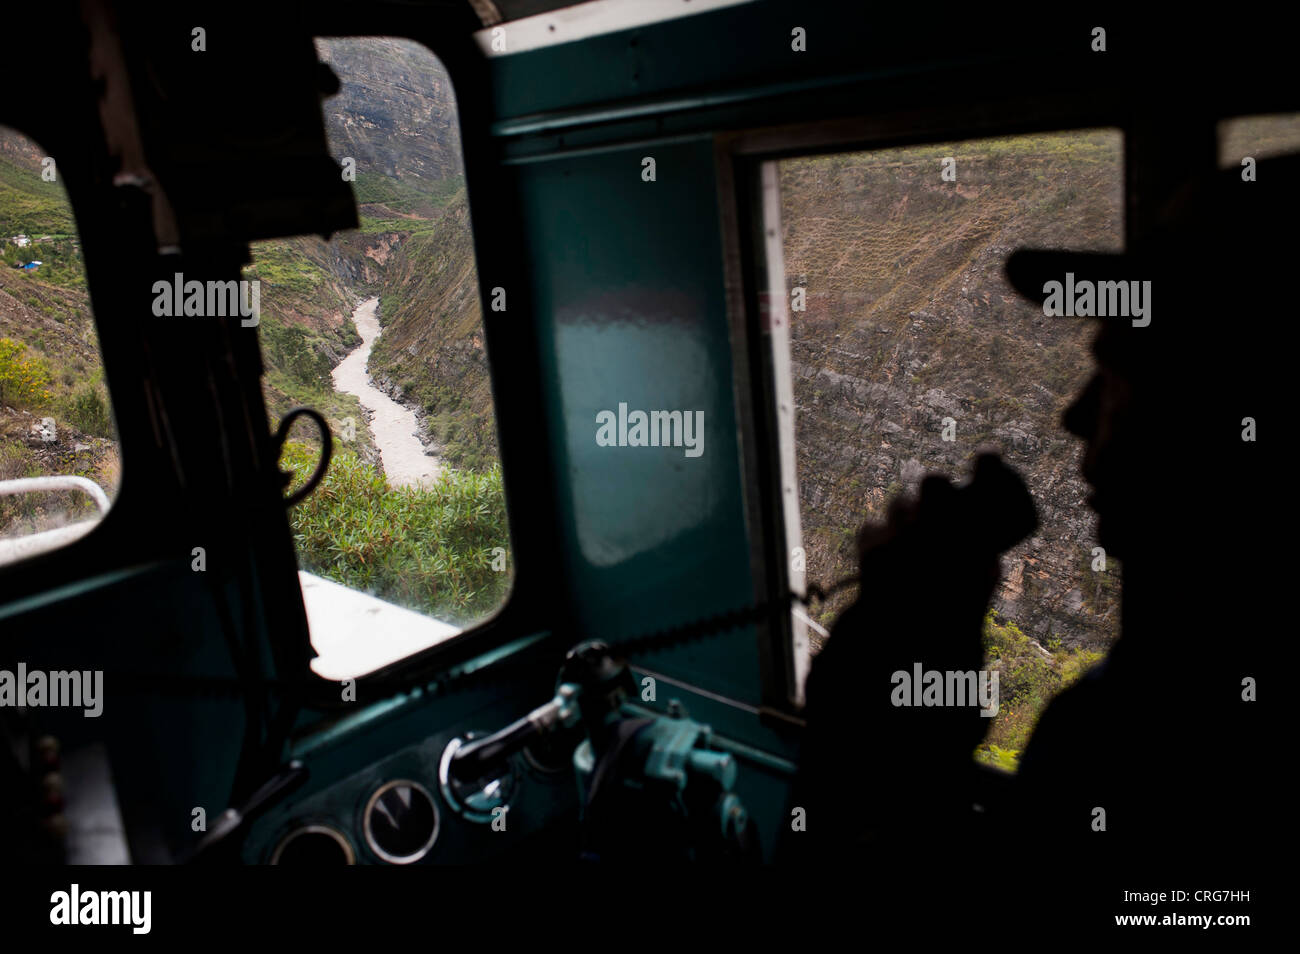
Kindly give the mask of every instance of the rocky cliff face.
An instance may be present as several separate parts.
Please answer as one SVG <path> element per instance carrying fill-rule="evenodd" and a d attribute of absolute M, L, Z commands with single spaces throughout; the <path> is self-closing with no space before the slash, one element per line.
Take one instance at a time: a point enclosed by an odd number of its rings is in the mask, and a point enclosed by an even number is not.
<path fill-rule="evenodd" d="M 431 183 L 463 174 L 459 130 L 450 79 L 430 51 L 413 41 L 382 38 L 318 39 L 318 56 L 330 66 L 341 80 L 341 92 L 325 102 L 327 137 L 336 160 L 348 155 L 356 160 L 358 170 L 410 183 Z"/>
<path fill-rule="evenodd" d="M 377 384 L 397 399 L 415 403 L 427 434 L 453 466 L 480 469 L 496 460 L 496 435 L 476 271 L 466 201 L 462 192 L 449 204 L 430 232 L 414 235 L 396 247 L 386 267 L 381 297 L 381 320 L 384 329 L 371 355 L 371 368 Z"/>
<path fill-rule="evenodd" d="M 1122 246 L 1122 161 L 1118 133 L 1074 133 L 788 161 L 781 167 L 787 282 L 806 291 L 807 311 L 791 313 L 798 474 L 809 581 L 827 583 L 856 573 L 855 535 L 865 519 L 883 519 L 894 495 L 914 491 L 927 471 L 965 480 L 978 450 L 994 448 L 1027 479 L 1041 518 L 1037 534 L 1005 556 L 995 608 L 1039 640 L 1058 638 L 1067 646 L 1104 647 L 1118 631 L 1118 564 L 1109 560 L 1105 572 L 1092 571 L 1095 519 L 1085 502 L 1088 491 L 1079 471 L 1081 445 L 1060 426 L 1060 416 L 1091 372 L 1089 344 L 1095 329 L 1087 320 L 1050 318 L 1017 297 L 1001 275 L 1006 257 L 1018 246 L 1116 250 Z M 944 181 L 940 174 L 944 157 L 956 158 L 956 181 Z M 847 593 L 822 614 L 826 622 L 852 598 Z M 955 441 L 943 440 L 943 421 L 955 422 Z"/>
<path fill-rule="evenodd" d="M 34 142 L 6 127 L 0 127 L 0 157 L 13 165 L 39 176 L 41 170 L 42 152 Z"/>

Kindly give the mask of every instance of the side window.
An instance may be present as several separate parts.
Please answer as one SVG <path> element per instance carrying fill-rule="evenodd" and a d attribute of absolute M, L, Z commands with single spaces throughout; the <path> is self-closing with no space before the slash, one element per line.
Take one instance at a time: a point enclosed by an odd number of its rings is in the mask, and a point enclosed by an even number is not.
<path fill-rule="evenodd" d="M 1260 160 L 1276 156 L 1300 152 L 1300 113 L 1237 117 L 1219 123 L 1219 164 L 1221 168 L 1237 167 L 1242 170 L 1243 179 L 1254 179 L 1254 165 Z"/>
<path fill-rule="evenodd" d="M 21 134 L 0 126 L 0 566 L 58 548 L 90 532 L 107 511 L 118 491 L 121 467 L 116 431 L 88 294 L 80 244 L 72 211 L 55 160 Z"/>
<path fill-rule="evenodd" d="M 513 571 L 455 104 L 448 75 L 430 51 L 411 41 L 382 38 L 318 39 L 317 54 L 338 76 L 342 89 L 322 103 L 331 151 L 358 200 L 360 228 L 325 241 L 305 237 L 257 243 L 245 278 L 258 284 L 260 303 L 258 331 L 267 371 L 263 389 L 273 425 L 296 404 L 318 408 L 332 424 L 334 457 L 323 484 L 290 512 L 317 672 L 329 678 L 353 678 L 455 636 L 498 610 L 508 594 Z M 313 426 L 295 423 L 281 465 L 296 472 L 296 487 L 312 472 L 320 450 Z"/>
<path fill-rule="evenodd" d="M 1009 252 L 1021 246 L 1118 252 L 1123 247 L 1123 143 L 1117 130 L 1090 130 L 981 140 L 784 160 L 768 165 L 767 213 L 768 251 L 770 295 L 785 297 L 793 441 L 785 440 L 797 484 L 786 526 L 807 580 L 824 586 L 857 574 L 856 534 L 865 521 L 883 521 L 895 496 L 913 493 L 928 471 L 964 482 L 979 450 L 994 449 L 1023 476 L 1035 497 L 1041 523 L 1036 535 L 1002 557 L 1003 577 L 985 624 L 986 666 L 999 671 L 1001 707 L 977 756 L 1011 769 L 1045 704 L 1104 654 L 1118 634 L 1119 565 L 1099 551 L 1080 466 L 1082 445 L 1062 427 L 1061 416 L 1091 374 L 1092 321 L 1049 320 L 1008 285 L 1002 271 Z M 848 588 L 803 620 L 813 654 L 822 646 L 828 628 L 857 592 Z"/>

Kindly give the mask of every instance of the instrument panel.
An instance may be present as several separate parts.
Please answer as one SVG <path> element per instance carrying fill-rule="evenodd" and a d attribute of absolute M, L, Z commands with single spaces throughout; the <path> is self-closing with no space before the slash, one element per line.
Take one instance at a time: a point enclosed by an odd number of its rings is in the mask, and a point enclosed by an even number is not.
<path fill-rule="evenodd" d="M 578 807 L 574 770 L 558 761 L 555 753 L 525 751 L 509 759 L 507 769 L 484 785 L 470 788 L 455 783 L 446 772 L 447 759 L 459 746 L 485 732 L 481 728 L 435 734 L 361 770 L 312 792 L 310 781 L 301 795 L 276 807 L 253 823 L 243 856 L 249 863 L 320 866 L 363 864 L 409 865 L 470 863 L 509 853 L 513 857 L 535 850 L 550 857 L 576 855 Z M 309 771 L 327 767 L 304 758 Z"/>

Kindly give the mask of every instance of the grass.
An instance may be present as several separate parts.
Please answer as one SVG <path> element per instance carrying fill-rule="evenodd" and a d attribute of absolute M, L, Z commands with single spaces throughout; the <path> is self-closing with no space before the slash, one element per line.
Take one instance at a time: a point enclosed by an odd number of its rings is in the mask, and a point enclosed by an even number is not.
<path fill-rule="evenodd" d="M 438 480 L 427 488 L 390 488 L 381 474 L 352 453 L 338 451 L 322 484 L 290 513 L 301 568 L 334 581 L 462 626 L 487 616 L 501 605 L 509 589 L 510 573 L 493 570 L 494 548 L 509 548 L 509 538 L 499 464 L 481 475 L 444 468 Z M 297 487 L 315 467 L 316 451 L 308 444 L 289 442 L 281 463 L 294 473 Z"/>
<path fill-rule="evenodd" d="M 397 232 L 412 234 L 424 234 L 437 230 L 439 212 L 459 198 L 464 199 L 464 177 L 455 176 L 416 186 L 390 177 L 361 173 L 353 184 L 354 191 L 359 207 L 360 232 L 367 234 Z"/>
<path fill-rule="evenodd" d="M 262 295 L 269 297 L 273 289 L 287 291 L 299 296 L 310 297 L 327 283 L 328 277 L 323 269 L 307 259 L 299 250 L 286 241 L 264 241 L 256 245 L 254 261 L 245 271 L 245 278 L 261 280 L 263 287 Z"/>
<path fill-rule="evenodd" d="M 48 182 L 42 179 L 40 169 L 18 164 L 0 155 L 0 233 L 5 239 L 20 233 L 34 237 L 42 235 L 69 236 L 75 234 L 75 220 L 62 183 L 58 181 Z"/>
<path fill-rule="evenodd" d="M 100 485 L 112 500 L 120 480 L 120 469 L 116 448 L 110 445 L 106 451 L 102 445 L 92 455 L 65 451 L 43 458 L 25 443 L 23 433 L 16 428 L 19 422 L 0 413 L 0 480 L 55 475 L 74 475 L 88 478 Z M 59 491 L 0 496 L 0 537 L 24 536 L 95 516 L 98 510 L 92 499 L 81 491 Z"/>
<path fill-rule="evenodd" d="M 300 392 L 318 392 L 330 389 L 332 365 L 322 349 L 324 337 L 300 326 L 286 323 L 273 313 L 263 312 L 258 328 L 262 347 L 270 376 L 285 389 Z"/>

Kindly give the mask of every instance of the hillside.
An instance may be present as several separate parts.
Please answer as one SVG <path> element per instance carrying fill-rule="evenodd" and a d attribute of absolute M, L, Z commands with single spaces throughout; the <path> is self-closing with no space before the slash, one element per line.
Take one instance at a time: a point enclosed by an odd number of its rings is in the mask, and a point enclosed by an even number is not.
<path fill-rule="evenodd" d="M 355 157 L 358 172 L 367 171 L 376 177 L 405 184 L 414 196 L 434 196 L 439 183 L 463 175 L 459 129 L 450 79 L 439 63 L 425 48 L 411 41 L 383 38 L 317 40 L 319 54 L 341 79 L 341 92 L 326 101 L 326 129 L 332 153 L 339 159 L 345 156 Z M 358 201 L 371 201 L 358 192 Z"/>
<path fill-rule="evenodd" d="M 855 534 L 866 518 L 883 519 L 895 494 L 915 490 L 923 473 L 933 470 L 964 480 L 977 449 L 993 446 L 1027 478 L 1039 509 L 1040 531 L 1003 558 L 1005 581 L 994 607 L 1039 641 L 1058 638 L 1068 647 L 1104 648 L 1117 632 L 1118 565 L 1111 559 L 1104 574 L 1090 570 L 1095 524 L 1079 468 L 1080 443 L 1060 427 L 1060 415 L 1089 375 L 1091 322 L 1050 320 L 1007 287 L 1001 272 L 1008 253 L 1020 246 L 1118 250 L 1122 234 L 1121 142 L 1117 133 L 1101 132 L 1026 137 L 785 161 L 780 165 L 787 283 L 807 289 L 807 310 L 791 317 L 799 483 L 809 580 L 825 584 L 856 573 Z M 941 180 L 941 159 L 956 158 L 957 181 Z M 957 421 L 957 441 L 944 442 L 940 434 L 946 416 Z M 846 593 L 821 612 L 825 623 L 852 597 Z"/>
<path fill-rule="evenodd" d="M 380 464 L 364 414 L 355 397 L 334 392 L 329 372 L 361 341 L 349 315 L 363 296 L 383 294 L 382 318 L 415 354 L 386 347 L 371 362 L 375 379 L 392 392 L 418 401 L 428 435 L 453 464 L 485 472 L 490 466 L 495 436 L 478 320 L 457 119 L 448 76 L 428 51 L 410 41 L 378 39 L 318 40 L 318 53 L 340 76 L 341 90 L 323 104 L 332 154 L 354 160 L 361 228 L 332 238 L 299 237 L 255 243 L 244 278 L 260 281 L 261 320 L 258 330 L 266 372 L 262 383 L 272 427 L 291 406 L 306 404 L 322 410 L 340 432 L 349 417 L 357 427 L 354 449 L 367 464 Z M 115 482 L 116 450 L 74 219 L 61 183 L 41 180 L 42 151 L 22 136 L 0 129 L 0 340 L 10 340 L 0 377 L 33 374 L 38 384 L 20 400 L 12 385 L 0 407 L 0 463 L 6 477 L 70 471 L 47 444 L 28 446 L 31 420 L 52 414 L 84 458 L 95 439 L 107 440 L 109 452 L 79 470 Z M 429 261 L 451 255 L 456 266 L 433 281 Z M 450 376 L 436 387 L 426 373 L 431 366 Z M 304 424 L 294 434 L 311 442 L 315 436 Z M 35 260 L 42 264 L 27 271 L 12 267 Z"/>
<path fill-rule="evenodd" d="M 265 370 L 262 381 L 263 393 L 272 427 L 292 406 L 305 405 L 320 409 L 337 432 L 346 418 L 356 422 L 357 451 L 372 462 L 376 457 L 362 410 L 355 397 L 332 391 L 330 369 L 361 341 L 350 317 L 357 296 L 340 270 L 335 251 L 319 238 L 303 237 L 260 242 L 253 248 L 253 263 L 242 272 L 245 279 L 260 281 L 261 318 L 257 328 Z M 314 428 L 304 422 L 295 426 L 294 434 L 315 441 Z"/>
<path fill-rule="evenodd" d="M 432 231 L 416 235 L 401 244 L 387 268 L 381 294 L 381 318 L 384 329 L 371 356 L 372 373 L 378 385 L 399 400 L 412 402 L 419 408 L 425 430 L 440 449 L 440 455 L 455 467 L 479 471 L 489 468 L 496 457 L 496 440 L 487 358 L 483 342 L 482 319 L 466 201 L 462 191 L 442 214 Z"/>
<path fill-rule="evenodd" d="M 73 216 L 60 183 L 42 180 L 42 154 L 31 142 L 0 128 L 0 479 L 71 474 L 91 478 L 112 496 L 120 480 L 120 464 L 94 327 L 90 314 L 84 271 Z M 94 514 L 91 499 L 80 492 L 55 492 L 21 497 L 0 497 L 0 538 L 50 529 Z M 42 435 L 44 418 L 54 419 L 54 433 Z M 31 271 L 13 267 L 35 261 L 43 263 Z M 14 244 L 14 236 L 24 236 L 24 245 Z"/>

